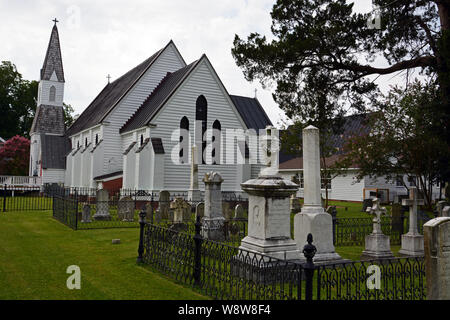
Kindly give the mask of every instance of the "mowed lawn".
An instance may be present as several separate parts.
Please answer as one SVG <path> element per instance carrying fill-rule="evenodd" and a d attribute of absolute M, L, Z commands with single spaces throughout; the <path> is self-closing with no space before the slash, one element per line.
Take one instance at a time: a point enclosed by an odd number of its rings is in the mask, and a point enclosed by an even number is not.
<path fill-rule="evenodd" d="M 0 299 L 134 299 L 207 299 L 186 287 L 177 284 L 162 275 L 152 272 L 148 267 L 138 266 L 136 262 L 139 233 L 139 229 L 80 230 L 74 231 L 53 219 L 50 211 L 26 212 L 0 212 Z M 66 285 L 67 278 L 71 275 L 66 273 L 67 267 L 75 264 L 81 268 L 81 290 L 69 290 Z M 111 239 L 121 239 L 121 244 L 112 245 Z"/>

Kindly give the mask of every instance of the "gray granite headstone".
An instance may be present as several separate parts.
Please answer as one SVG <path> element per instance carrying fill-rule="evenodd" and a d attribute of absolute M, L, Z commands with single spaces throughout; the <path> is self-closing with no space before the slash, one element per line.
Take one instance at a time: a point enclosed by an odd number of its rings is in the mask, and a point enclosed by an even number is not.
<path fill-rule="evenodd" d="M 97 191 L 96 196 L 96 212 L 94 216 L 93 215 L 94 220 L 111 220 L 111 217 L 109 211 L 109 195 L 108 191 L 104 189 L 101 189 Z"/>
<path fill-rule="evenodd" d="M 392 212 L 391 227 L 393 231 L 399 233 L 399 234 L 403 234 L 403 230 L 404 230 L 403 226 L 402 213 L 402 205 L 397 203 L 393 203 L 395 204 L 392 204 Z"/>
<path fill-rule="evenodd" d="M 189 211 L 189 216 L 190 214 L 190 205 L 182 198 L 178 197 L 170 203 L 170 208 L 173 209 L 173 223 L 180 223 L 184 222 L 186 218 L 186 213 L 188 209 Z"/>
<path fill-rule="evenodd" d="M 450 217 L 438 217 L 427 222 L 424 226 L 424 235 L 425 263 L 427 295 L 427 300 L 450 300 Z"/>
<path fill-rule="evenodd" d="M 230 207 L 230 203 L 228 202 L 223 202 L 222 206 L 223 210 L 223 215 L 226 220 L 230 220 L 232 217 L 232 211 Z"/>
<path fill-rule="evenodd" d="M 169 219 L 170 203 L 170 194 L 169 192 L 164 190 L 165 191 L 161 191 L 159 195 L 159 209 L 161 213 L 161 218 L 166 220 Z"/>
<path fill-rule="evenodd" d="M 127 196 L 120 199 L 118 203 L 118 219 L 121 221 L 125 221 L 130 222 L 134 221 L 134 210 L 135 204 L 132 198 Z"/>
<path fill-rule="evenodd" d="M 205 205 L 203 202 L 201 202 L 197 204 L 196 209 L 196 218 L 198 217 L 202 218 L 204 217 L 204 213 Z"/>
<path fill-rule="evenodd" d="M 91 208 L 89 204 L 85 204 L 83 205 L 82 218 L 82 223 L 90 223 L 91 221 Z"/>

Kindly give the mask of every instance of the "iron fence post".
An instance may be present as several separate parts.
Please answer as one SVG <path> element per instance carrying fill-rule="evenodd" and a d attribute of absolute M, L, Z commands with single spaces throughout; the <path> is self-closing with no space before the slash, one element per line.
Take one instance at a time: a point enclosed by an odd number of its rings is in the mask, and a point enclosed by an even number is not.
<path fill-rule="evenodd" d="M 137 263 L 143 263 L 144 243 L 143 244 L 144 239 L 144 235 L 145 219 L 146 213 L 143 209 L 139 214 L 140 234 L 138 252 Z"/>
<path fill-rule="evenodd" d="M 198 215 L 196 220 L 195 227 L 195 231 L 194 242 L 195 242 L 194 271 L 193 278 L 194 276 L 194 285 L 199 286 L 201 281 L 201 248 L 203 240 L 203 238 L 201 234 L 201 219 Z"/>
<path fill-rule="evenodd" d="M 6 196 L 7 190 L 7 186 L 5 183 L 4 187 L 3 202 L 3 212 L 6 212 Z"/>
<path fill-rule="evenodd" d="M 304 266 L 304 270 L 306 279 L 305 290 L 305 300 L 312 300 L 313 294 L 313 279 L 315 268 L 313 261 L 314 256 L 317 251 L 316 247 L 312 244 L 313 238 L 311 232 L 307 237 L 307 243 L 303 249 L 303 253 L 307 260 Z"/>

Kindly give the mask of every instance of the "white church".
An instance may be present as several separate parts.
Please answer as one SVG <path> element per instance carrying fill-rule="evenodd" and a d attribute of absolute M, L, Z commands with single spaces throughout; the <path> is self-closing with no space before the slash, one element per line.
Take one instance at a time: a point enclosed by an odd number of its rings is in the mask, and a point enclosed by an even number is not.
<path fill-rule="evenodd" d="M 249 147 L 236 142 L 240 137 L 225 138 L 225 133 L 228 129 L 253 130 L 257 131 L 273 124 L 256 98 L 229 95 L 206 54 L 188 65 L 172 40 L 144 61 L 114 81 L 107 84 L 69 128 L 64 128 L 63 102 L 65 82 L 58 28 L 54 24 L 40 78 L 37 111 L 31 130 L 30 176 L 42 176 L 42 183 L 55 183 L 71 187 L 133 189 L 154 191 L 167 190 L 173 192 L 189 190 L 192 146 L 196 145 L 198 166 L 199 188 L 203 189 L 202 178 L 207 171 L 219 171 L 224 179 L 221 190 L 241 192 L 240 184 L 257 176 L 262 167 L 261 162 L 248 161 Z M 233 158 L 239 152 L 247 159 L 242 163 L 224 161 L 226 149 L 228 155 L 233 151 Z"/>

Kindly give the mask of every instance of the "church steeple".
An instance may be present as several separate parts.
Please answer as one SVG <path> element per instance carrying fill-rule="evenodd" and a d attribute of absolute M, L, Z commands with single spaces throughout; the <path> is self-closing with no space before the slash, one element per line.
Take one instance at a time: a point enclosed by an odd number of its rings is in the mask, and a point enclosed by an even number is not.
<path fill-rule="evenodd" d="M 54 21 L 55 23 L 52 30 L 50 39 L 48 47 L 43 66 L 41 70 L 41 80 L 52 80 L 60 82 L 65 82 L 64 77 L 63 65 L 62 60 L 59 37 L 57 26 L 56 23 L 59 21 L 55 19 Z M 56 79 L 52 77 L 55 72 Z"/>

